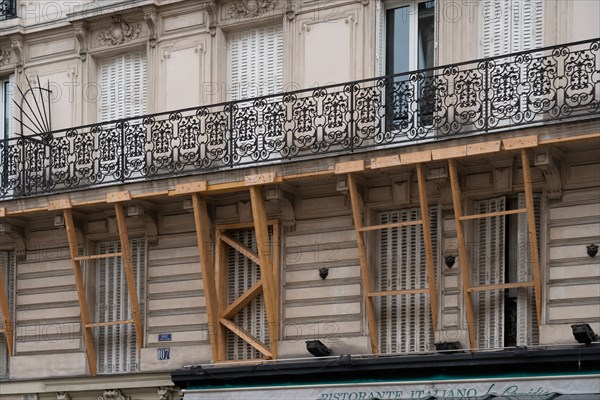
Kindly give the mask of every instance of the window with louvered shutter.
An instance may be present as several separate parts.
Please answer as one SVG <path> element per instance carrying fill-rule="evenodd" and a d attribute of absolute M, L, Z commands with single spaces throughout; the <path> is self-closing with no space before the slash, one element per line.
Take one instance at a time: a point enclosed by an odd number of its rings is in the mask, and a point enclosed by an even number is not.
<path fill-rule="evenodd" d="M 6 286 L 6 290 L 8 298 L 9 311 L 12 313 L 14 309 L 15 277 L 15 271 L 16 261 L 14 252 L 0 251 L 0 274 L 2 274 Z M 5 334 L 0 333 L 0 377 L 7 377 L 9 373 L 9 365 L 8 350 L 7 346 L 12 346 L 12 343 L 7 343 Z M 1 309 L 0 311 L 0 329 L 4 328 Z M 11 320 L 15 320 L 12 317 Z"/>
<path fill-rule="evenodd" d="M 386 296 L 380 298 L 379 339 L 381 353 L 406 353 L 432 350 L 434 338 L 431 322 L 430 296 L 426 294 Z M 379 291 L 415 289 L 428 288 L 427 281 L 423 233 L 420 225 L 383 229 L 379 231 L 379 272 L 377 282 Z M 416 220 L 420 219 L 420 212 L 418 208 L 381 212 L 378 216 L 378 225 Z M 438 216 L 437 207 L 430 207 L 431 236 L 435 259 L 437 259 L 437 222 Z"/>
<path fill-rule="evenodd" d="M 132 319 L 132 312 L 128 294 L 124 264 L 121 256 L 96 260 L 96 316 L 97 322 L 111 322 Z M 96 328 L 96 337 L 99 374 L 113 374 L 139 371 L 139 354 L 136 343 L 136 335 L 133 323 L 132 324 L 105 326 Z M 140 314 L 145 316 L 145 284 L 146 244 L 144 239 L 134 239 L 130 242 L 134 273 L 140 307 Z M 122 251 L 120 242 L 103 242 L 97 244 L 97 254 L 108 254 Z"/>
<path fill-rule="evenodd" d="M 482 18 L 480 24 L 482 57 L 488 57 L 497 56 L 514 52 L 534 49 L 543 46 L 543 24 L 544 0 L 483 0 L 479 3 L 482 9 L 480 14 Z"/>
<path fill-rule="evenodd" d="M 227 254 L 228 276 L 227 289 L 227 300 L 229 305 L 238 298 L 261 278 L 260 266 L 229 246 Z M 264 296 L 262 293 L 233 318 L 233 322 L 248 332 L 262 343 L 269 344 L 268 326 L 264 301 Z M 232 360 L 255 359 L 261 358 L 261 353 L 233 333 L 228 330 L 227 335 L 227 359 Z M 242 229 L 227 232 L 232 238 L 257 253 L 257 245 L 254 229 Z M 272 231 L 269 227 L 269 236 L 272 240 Z"/>
<path fill-rule="evenodd" d="M 227 37 L 229 89 L 228 94 L 231 100 L 236 100 L 282 92 L 283 82 L 283 25 L 275 25 L 228 33 Z"/>
<path fill-rule="evenodd" d="M 505 216 L 482 218 L 476 220 L 476 259 L 473 270 L 472 284 L 476 286 L 498 284 L 505 283 Z M 504 290 L 499 290 L 475 292 L 474 301 L 476 320 L 476 334 L 478 347 L 484 349 L 499 348 L 504 347 Z M 475 214 L 489 213 L 506 210 L 506 197 L 500 197 L 494 199 L 475 201 Z"/>
<path fill-rule="evenodd" d="M 127 53 L 99 60 L 97 70 L 99 90 L 99 98 L 97 106 L 98 121 L 106 121 L 144 115 L 146 113 L 147 95 L 147 60 L 145 51 L 136 51 L 138 52 Z"/>

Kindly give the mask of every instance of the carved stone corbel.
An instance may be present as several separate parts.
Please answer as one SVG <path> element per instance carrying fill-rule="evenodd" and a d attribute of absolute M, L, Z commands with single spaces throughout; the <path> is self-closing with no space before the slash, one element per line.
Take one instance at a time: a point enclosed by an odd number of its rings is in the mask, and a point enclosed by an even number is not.
<path fill-rule="evenodd" d="M 278 187 L 272 187 L 266 189 L 265 199 L 269 202 L 275 205 L 279 208 L 281 215 L 281 219 L 284 232 L 289 232 L 294 231 L 296 227 L 295 212 L 294 204 L 287 198 L 291 196 L 286 196 L 284 191 Z"/>
<path fill-rule="evenodd" d="M 286 17 L 289 21 L 293 21 L 295 18 L 297 14 L 296 1 L 292 0 L 287 0 L 287 3 L 285 13 Z"/>
<path fill-rule="evenodd" d="M 23 70 L 24 65 L 23 48 L 23 35 L 19 34 L 16 34 L 10 37 L 12 49 L 16 57 L 17 61 L 17 69 L 20 74 Z"/>
<path fill-rule="evenodd" d="M 82 61 L 85 62 L 87 58 L 88 50 L 88 45 L 89 29 L 87 21 L 77 21 L 72 23 L 75 30 L 75 35 L 80 47 L 79 52 L 79 56 Z"/>
<path fill-rule="evenodd" d="M 158 38 L 157 19 L 158 19 L 157 15 L 157 11 L 155 7 L 147 7 L 143 9 L 145 21 L 146 21 L 149 31 L 149 44 L 152 48 L 156 47 L 157 42 Z"/>
<path fill-rule="evenodd" d="M 560 159 L 561 153 L 559 150 L 547 148 L 537 149 L 535 153 L 534 165 L 540 169 L 547 183 L 547 198 L 550 200 L 560 200 L 562 196 L 562 189 L 561 172 Z"/>
<path fill-rule="evenodd" d="M 5 221 L 0 221 L 0 243 L 4 244 L 4 243 L 9 241 L 12 242 L 13 250 L 15 254 L 17 261 L 24 261 L 26 257 L 26 244 L 24 232 L 22 228 Z M 6 237 L 10 240 L 5 240 Z"/>
<path fill-rule="evenodd" d="M 205 9 L 208 16 L 209 23 L 208 26 L 211 37 L 216 35 L 217 25 L 218 16 L 217 15 L 217 6 L 216 1 L 212 0 L 213 1 L 207 1 L 205 5 Z"/>
<path fill-rule="evenodd" d="M 493 180 L 495 191 L 498 193 L 503 193 L 512 191 L 513 183 L 513 158 L 504 160 L 492 161 L 491 163 L 493 170 Z"/>
<path fill-rule="evenodd" d="M 158 400 L 171 400 L 172 396 L 172 389 L 171 389 L 167 387 L 159 387 L 157 390 Z"/>
<path fill-rule="evenodd" d="M 440 181 L 438 184 L 438 189 L 439 193 L 438 204 L 441 206 L 442 210 L 453 210 L 452 194 L 450 182 L 447 180 L 445 181 Z"/>
<path fill-rule="evenodd" d="M 359 2 L 364 6 L 368 6 L 370 2 L 370 0 L 356 0 Z"/>
<path fill-rule="evenodd" d="M 10 50 L 0 50 L 0 67 L 1 67 L 11 62 L 11 54 Z"/>
<path fill-rule="evenodd" d="M 57 400 L 71 400 L 71 398 L 68 392 L 58 392 L 57 395 Z"/>
<path fill-rule="evenodd" d="M 109 389 L 104 391 L 101 397 L 100 395 L 97 400 L 131 400 L 130 396 L 123 395 L 119 389 Z"/>

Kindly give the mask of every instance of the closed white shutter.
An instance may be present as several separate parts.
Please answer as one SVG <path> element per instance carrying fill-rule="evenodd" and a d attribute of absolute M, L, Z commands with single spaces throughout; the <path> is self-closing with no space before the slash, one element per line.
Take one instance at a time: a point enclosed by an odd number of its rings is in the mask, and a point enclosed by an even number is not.
<path fill-rule="evenodd" d="M 505 215 L 496 217 L 482 218 L 476 220 L 476 260 L 472 280 L 474 286 L 501 284 L 505 283 Z M 475 296 L 476 318 L 476 334 L 478 347 L 484 349 L 500 348 L 504 347 L 504 290 L 478 291 Z M 475 201 L 475 214 L 480 214 L 506 210 L 506 197 Z"/>
<path fill-rule="evenodd" d="M 283 25 L 276 25 L 229 33 L 227 42 L 228 50 L 228 65 L 229 87 L 228 94 L 231 100 L 236 100 L 282 92 L 283 82 Z"/>
<path fill-rule="evenodd" d="M 144 115 L 146 111 L 147 98 L 147 62 L 145 50 L 136 52 L 128 53 L 100 60 L 98 64 L 98 76 L 99 100 L 97 108 L 98 114 L 98 121 L 106 121 Z"/>
<path fill-rule="evenodd" d="M 5 251 L 0 251 L 0 274 L 2 274 L 6 286 L 6 290 L 8 298 L 9 311 L 12 312 L 14 310 L 15 274 L 15 270 L 16 262 L 14 253 Z M 12 343 L 7 343 L 5 334 L 0 333 L 0 377 L 7 377 L 9 373 L 9 367 L 8 350 L 7 346 L 12 346 Z M 1 309 L 0 311 L 0 329 L 4 328 Z"/>
<path fill-rule="evenodd" d="M 480 24 L 482 57 L 492 57 L 510 53 L 538 48 L 543 46 L 544 0 L 481 0 L 480 4 L 482 8 Z"/>
<path fill-rule="evenodd" d="M 129 299 L 122 256 L 96 260 L 96 316 L 98 322 L 110 322 L 131 319 L 132 315 L 131 305 Z M 98 374 L 112 374 L 139 371 L 139 356 L 136 341 L 136 334 L 133 324 L 126 324 L 100 327 L 96 328 L 97 334 Z M 146 244 L 144 239 L 130 240 L 132 258 L 140 308 L 140 314 L 145 315 L 144 309 L 145 301 L 145 272 Z M 97 254 L 107 254 L 121 251 L 120 242 L 103 242 L 97 244 Z"/>
<path fill-rule="evenodd" d="M 229 246 L 227 255 L 228 267 L 228 304 L 232 303 L 261 278 L 260 267 L 255 263 Z M 233 318 L 234 322 L 264 344 L 269 344 L 268 324 L 264 302 L 264 294 L 260 295 Z M 262 357 L 260 353 L 232 332 L 227 331 L 227 356 L 229 360 L 257 359 Z M 254 229 L 242 229 L 244 230 L 229 231 L 228 234 L 240 243 L 256 252 L 257 248 L 255 233 Z"/>
<path fill-rule="evenodd" d="M 527 288 L 517 288 L 517 345 L 537 345 L 539 342 L 539 333 L 537 319 L 537 311 L 535 301 L 535 294 L 533 286 Z M 517 273 L 519 282 L 529 281 L 533 280 L 530 255 L 527 214 L 522 213 L 518 215 L 518 268 Z M 534 201 L 536 228 L 536 232 L 538 239 L 538 243 L 541 243 L 541 197 L 535 194 Z M 525 197 L 524 193 L 520 193 L 518 200 L 518 208 L 526 208 Z"/>
<path fill-rule="evenodd" d="M 386 16 L 385 5 L 382 0 L 377 0 L 376 17 L 376 55 L 375 76 L 379 77 L 385 75 L 385 62 L 386 40 Z"/>
<path fill-rule="evenodd" d="M 385 296 L 380 298 L 379 339 L 381 353 L 407 353 L 432 350 L 434 336 L 432 331 L 430 301 L 428 293 L 409 295 Z M 379 233 L 379 260 L 378 291 L 384 291 L 427 288 L 427 280 L 425 258 L 425 250 L 421 225 L 383 229 Z M 404 210 L 383 212 L 379 214 L 378 224 L 386 224 L 416 220 L 420 219 L 420 212 L 418 208 Z M 430 207 L 430 220 L 434 253 L 434 259 L 437 259 L 437 207 Z"/>

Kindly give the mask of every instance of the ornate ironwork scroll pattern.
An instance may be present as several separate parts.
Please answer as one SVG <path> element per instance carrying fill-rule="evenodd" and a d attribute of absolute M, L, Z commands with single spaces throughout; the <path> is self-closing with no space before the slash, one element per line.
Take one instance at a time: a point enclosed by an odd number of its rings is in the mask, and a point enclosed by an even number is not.
<path fill-rule="evenodd" d="M 473 134 L 583 118 L 598 118 L 600 107 L 600 38 L 576 43 L 385 77 L 187 109 L 56 131 L 43 136 L 19 136 L 0 140 L 1 199 L 83 188 L 100 184 L 112 184 L 184 174 L 200 174 L 211 171 L 282 161 L 299 160 L 378 148 L 399 146 L 426 141 L 436 141 Z"/>

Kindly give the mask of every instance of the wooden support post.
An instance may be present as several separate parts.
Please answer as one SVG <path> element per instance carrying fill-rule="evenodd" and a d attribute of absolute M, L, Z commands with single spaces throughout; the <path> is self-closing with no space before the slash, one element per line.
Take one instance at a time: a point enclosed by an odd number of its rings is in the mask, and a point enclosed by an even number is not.
<path fill-rule="evenodd" d="M 221 315 L 225 312 L 227 305 L 227 287 L 228 277 L 227 254 L 227 248 L 222 240 L 223 232 L 217 228 L 215 235 L 215 255 L 216 277 L 217 315 Z M 227 347 L 227 330 L 220 324 L 213 328 L 216 329 L 217 339 L 217 360 L 222 361 L 226 359 Z"/>
<path fill-rule="evenodd" d="M 97 364 L 95 344 L 90 329 L 85 327 L 90 324 L 89 310 L 86 297 L 85 288 L 80 261 L 76 259 L 79 256 L 75 228 L 71 208 L 66 208 L 63 212 L 73 271 L 76 287 L 82 323 L 83 336 L 84 338 L 88 365 L 91 376 L 96 376 L 97 370 Z"/>
<path fill-rule="evenodd" d="M 425 249 L 427 277 L 430 300 L 432 324 L 434 332 L 437 328 L 437 294 L 435 276 L 435 269 L 433 251 L 433 247 L 431 237 L 431 231 L 429 209 L 423 165 L 420 162 L 417 166 L 417 171 L 419 194 L 421 214 L 422 227 Z"/>
<path fill-rule="evenodd" d="M 217 295 L 216 294 L 213 252 L 213 243 L 211 240 L 211 222 L 209 217 L 205 198 L 201 197 L 198 193 L 193 193 L 192 197 L 197 241 L 202 278 L 203 288 L 208 321 L 208 331 L 213 361 L 218 361 L 218 347 L 217 343 L 218 337 L 217 333 L 218 327 Z"/>
<path fill-rule="evenodd" d="M 530 163 L 528 149 L 521 149 L 522 164 L 526 205 L 527 212 L 530 254 L 532 270 L 534 285 L 534 289 L 537 315 L 538 329 L 541 328 L 542 294 L 539 252 L 538 241 L 536 229 L 535 214 Z"/>
<path fill-rule="evenodd" d="M 368 263 L 367 252 L 364 237 L 362 232 L 363 224 L 360 201 L 360 195 L 358 191 L 356 180 L 353 174 L 348 174 L 348 184 L 352 211 L 355 228 L 355 232 L 358 249 L 363 289 L 363 298 L 365 303 L 368 328 L 371 345 L 371 351 L 374 355 L 379 353 L 378 338 L 378 332 L 376 318 L 376 314 L 373 299 L 370 295 L 372 291 L 369 266 Z"/>
<path fill-rule="evenodd" d="M 8 300 L 8 296 L 6 288 L 6 284 L 1 269 L 0 270 L 0 312 L 2 313 L 3 327 L 3 332 L 5 336 L 7 347 L 8 354 L 11 358 L 13 349 L 13 328 L 10 313 Z M 7 272 L 11 274 L 10 267 L 10 263 L 8 259 L 6 267 Z"/>
<path fill-rule="evenodd" d="M 470 272 L 468 254 L 466 247 L 463 227 L 462 222 L 462 210 L 461 197 L 456 164 L 454 160 L 450 158 L 449 162 L 449 171 L 456 229 L 459 257 L 463 299 L 468 327 L 469 343 L 471 350 L 476 347 L 474 312 L 472 297 L 469 291 L 471 286 L 470 281 Z"/>
<path fill-rule="evenodd" d="M 263 290 L 269 327 L 271 354 L 276 359 L 277 349 L 279 321 L 276 320 L 277 314 L 276 309 L 278 302 L 276 298 L 276 292 L 274 279 L 273 268 L 273 264 L 271 254 L 271 247 L 268 233 L 268 229 L 263 190 L 262 186 L 250 186 L 250 193 L 258 253 L 260 261 L 260 269 L 263 282 Z"/>
<path fill-rule="evenodd" d="M 128 230 L 126 225 L 126 221 L 122 203 L 118 202 L 114 204 L 121 246 L 122 257 L 125 270 L 125 274 L 132 311 L 132 317 L 133 317 L 138 349 L 142 348 L 144 339 L 137 290 L 133 268 L 132 255 L 129 240 Z"/>

